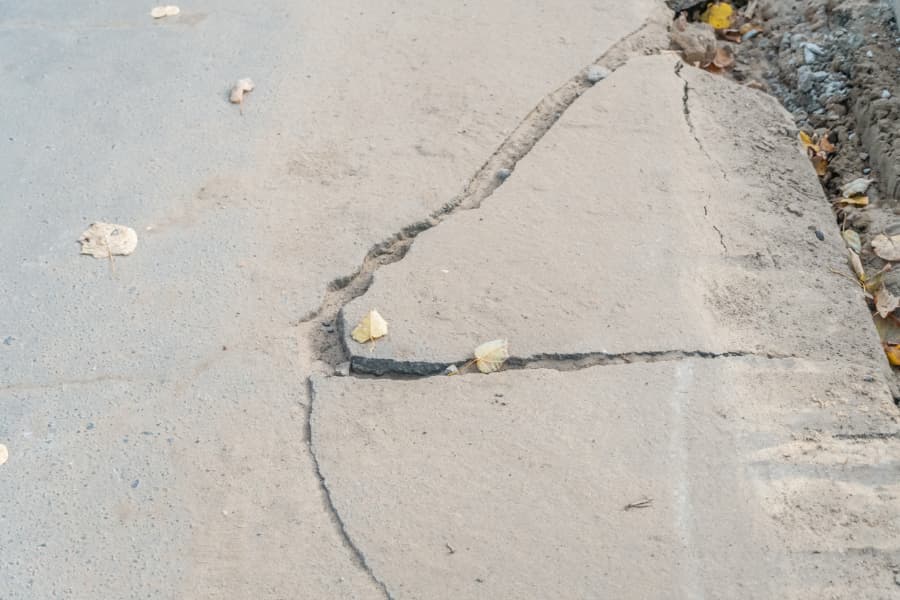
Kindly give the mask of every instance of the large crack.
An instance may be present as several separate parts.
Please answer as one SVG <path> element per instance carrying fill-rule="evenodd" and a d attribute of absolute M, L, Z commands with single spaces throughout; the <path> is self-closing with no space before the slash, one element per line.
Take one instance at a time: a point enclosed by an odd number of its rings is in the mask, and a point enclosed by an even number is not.
<path fill-rule="evenodd" d="M 575 371 L 599 366 L 625 364 L 667 362 L 691 359 L 714 359 L 750 357 L 774 360 L 792 359 L 797 357 L 790 355 L 736 350 L 719 352 L 699 350 L 650 350 L 619 353 L 597 352 L 575 353 L 543 353 L 525 357 L 512 356 L 504 363 L 504 370 L 550 369 L 560 371 Z M 463 372 L 472 361 L 442 362 L 414 361 L 403 361 L 386 358 L 373 358 L 354 356 L 352 366 L 354 373 L 397 379 L 416 379 L 446 374 L 450 372 Z"/>
<path fill-rule="evenodd" d="M 690 107 L 690 87 L 688 82 L 682 77 L 681 72 L 684 67 L 684 63 L 680 60 L 676 62 L 674 69 L 675 74 L 683 83 L 683 96 L 682 98 L 685 121 L 692 136 L 701 151 L 710 163 L 716 165 L 724 180 L 728 179 L 727 172 L 709 153 L 698 136 L 695 125 L 692 118 Z"/>
<path fill-rule="evenodd" d="M 320 463 L 317 456 L 312 436 L 312 421 L 316 392 L 313 380 L 308 378 L 308 393 L 309 399 L 306 418 L 306 434 L 309 451 L 313 462 L 315 474 L 318 480 L 322 492 L 326 510 L 340 534 L 344 544 L 352 553 L 359 567 L 366 572 L 375 585 L 380 589 L 388 600 L 394 600 L 392 595 L 383 581 L 377 577 L 368 563 L 365 555 L 359 547 L 355 544 L 347 531 L 346 526 L 335 506 L 325 477 L 322 472 Z"/>
<path fill-rule="evenodd" d="M 402 260 L 419 234 L 436 226 L 459 211 L 478 209 L 485 200 L 512 175 L 519 161 L 526 156 L 576 100 L 595 83 L 589 80 L 588 72 L 591 67 L 600 66 L 612 72 L 624 65 L 633 55 L 658 53 L 668 45 L 667 26 L 672 14 L 661 5 L 642 25 L 610 47 L 606 52 L 540 101 L 491 155 L 468 181 L 461 192 L 439 209 L 422 219 L 406 226 L 369 250 L 360 265 L 353 273 L 334 279 L 328 287 L 319 308 L 300 320 L 303 332 L 310 340 L 315 357 L 334 368 L 349 360 L 340 327 L 339 313 L 343 307 L 366 292 L 371 285 L 376 271 L 382 267 Z"/>

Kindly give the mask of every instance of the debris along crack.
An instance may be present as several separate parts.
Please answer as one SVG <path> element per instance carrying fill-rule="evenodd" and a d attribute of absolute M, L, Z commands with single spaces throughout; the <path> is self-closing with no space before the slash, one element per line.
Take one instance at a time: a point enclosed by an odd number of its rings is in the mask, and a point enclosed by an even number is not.
<path fill-rule="evenodd" d="M 716 352 L 700 350 L 659 350 L 618 353 L 598 352 L 576 353 L 545 353 L 524 357 L 511 357 L 505 362 L 504 370 L 547 369 L 561 371 L 574 371 L 599 366 L 638 363 L 667 362 L 692 359 L 758 358 L 772 360 L 780 360 L 797 358 L 792 355 L 745 351 L 730 351 Z M 371 375 L 400 379 L 412 379 L 443 375 L 451 365 L 461 367 L 469 361 L 461 361 L 450 363 L 442 363 L 418 361 L 408 361 L 360 356 L 354 356 L 352 368 L 354 374 Z"/>
<path fill-rule="evenodd" d="M 346 526 L 335 506 L 314 447 L 311 425 L 316 395 L 315 385 L 311 377 L 308 381 L 308 391 L 309 399 L 306 418 L 306 434 L 308 447 L 313 463 L 315 473 L 322 491 L 325 507 L 341 536 L 345 546 L 352 552 L 359 567 L 363 569 L 382 592 L 388 600 L 394 600 L 392 595 L 384 582 L 375 575 L 361 549 L 355 544 L 347 531 Z"/>
<path fill-rule="evenodd" d="M 615 43 L 600 57 L 542 99 L 518 125 L 468 181 L 460 194 L 422 220 L 411 224 L 371 248 L 365 256 L 359 268 L 351 274 L 333 280 L 327 289 L 319 308 L 299 321 L 305 326 L 316 357 L 334 367 L 348 360 L 339 329 L 338 315 L 343 306 L 362 295 L 368 290 L 378 269 L 403 259 L 418 235 L 435 226 L 458 211 L 475 209 L 512 175 L 517 163 L 528 154 L 573 103 L 592 86 L 591 68 L 599 65 L 613 72 L 626 63 L 633 55 L 659 52 L 668 45 L 667 26 L 672 15 L 661 5 L 640 27 Z"/>
<path fill-rule="evenodd" d="M 676 62 L 674 69 L 675 74 L 683 83 L 683 113 L 685 117 L 685 121 L 691 134 L 698 146 L 709 162 L 716 165 L 722 175 L 723 179 L 728 180 L 727 172 L 721 166 L 709 153 L 701 141 L 698 135 L 693 121 L 689 104 L 690 92 L 690 87 L 688 82 L 682 77 L 681 72 L 686 65 L 680 60 Z"/>

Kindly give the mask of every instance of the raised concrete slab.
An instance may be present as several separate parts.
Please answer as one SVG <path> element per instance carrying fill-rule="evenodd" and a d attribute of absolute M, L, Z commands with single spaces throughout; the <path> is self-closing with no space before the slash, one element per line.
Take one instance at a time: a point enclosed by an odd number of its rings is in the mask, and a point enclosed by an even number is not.
<path fill-rule="evenodd" d="M 349 537 L 394 598 L 785 598 L 889 598 L 896 590 L 894 567 L 900 560 L 900 442 L 895 408 L 877 372 L 803 360 L 720 358 L 595 367 L 574 372 L 523 370 L 487 376 L 436 377 L 413 381 L 333 378 L 316 379 L 311 417 L 312 446 L 331 498 Z M 625 508 L 642 500 L 652 500 L 646 508 Z"/>
<path fill-rule="evenodd" d="M 379 270 L 369 291 L 343 309 L 343 328 L 356 371 L 439 372 L 446 365 L 467 360 L 478 343 L 500 337 L 509 337 L 512 355 L 522 359 L 544 356 L 664 351 L 749 352 L 884 362 L 858 290 L 827 268 L 846 269 L 843 245 L 818 183 L 782 108 L 767 96 L 689 67 L 677 74 L 674 56 L 655 56 L 633 60 L 575 102 L 554 127 L 518 165 L 511 177 L 478 209 L 453 215 L 439 226 L 420 235 L 404 260 Z M 359 317 L 374 307 L 390 322 L 390 334 L 373 347 L 356 344 L 348 336 Z M 824 241 L 817 240 L 815 229 L 826 232 Z"/>

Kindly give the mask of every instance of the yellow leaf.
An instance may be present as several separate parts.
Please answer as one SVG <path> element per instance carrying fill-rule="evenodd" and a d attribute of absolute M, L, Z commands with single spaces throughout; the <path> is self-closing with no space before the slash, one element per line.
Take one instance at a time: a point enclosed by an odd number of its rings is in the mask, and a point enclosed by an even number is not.
<path fill-rule="evenodd" d="M 890 364 L 894 366 L 900 366 L 900 344 L 890 344 L 884 343 L 883 347 Z"/>
<path fill-rule="evenodd" d="M 385 336 L 388 332 L 388 327 L 387 323 L 379 313 L 373 309 L 364 316 L 351 334 L 354 340 L 360 343 L 365 343 L 379 338 Z"/>
<path fill-rule="evenodd" d="M 701 16 L 701 20 L 709 24 L 715 29 L 725 29 L 730 27 L 733 10 L 732 6 L 726 2 L 715 2 L 707 8 L 707 9 Z"/>
<path fill-rule="evenodd" d="M 813 148 L 814 154 L 819 152 L 818 145 L 814 144 L 810 136 L 803 131 L 800 131 L 798 136 L 805 149 Z"/>
<path fill-rule="evenodd" d="M 843 204 L 849 204 L 859 206 L 866 206 L 869 204 L 869 200 L 867 196 L 855 196 L 850 198 L 841 198 L 837 200 L 838 203 Z"/>
<path fill-rule="evenodd" d="M 509 357 L 508 346 L 508 341 L 503 339 L 498 339 L 481 344 L 474 351 L 476 367 L 483 373 L 489 373 L 498 371 Z"/>

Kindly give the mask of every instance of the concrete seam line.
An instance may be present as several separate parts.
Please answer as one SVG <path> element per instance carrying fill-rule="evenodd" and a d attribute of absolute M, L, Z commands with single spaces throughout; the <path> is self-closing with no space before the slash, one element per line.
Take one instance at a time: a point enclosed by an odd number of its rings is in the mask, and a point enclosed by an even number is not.
<path fill-rule="evenodd" d="M 312 436 L 312 416 L 316 394 L 315 386 L 312 378 L 308 378 L 307 382 L 309 399 L 307 409 L 307 416 L 306 429 L 307 443 L 314 467 L 314 471 L 321 488 L 326 509 L 335 525 L 346 547 L 352 552 L 357 563 L 369 576 L 376 585 L 384 594 L 388 600 L 394 600 L 385 583 L 375 575 L 361 549 L 355 544 L 347 531 L 345 524 L 334 504 L 317 456 Z"/>

